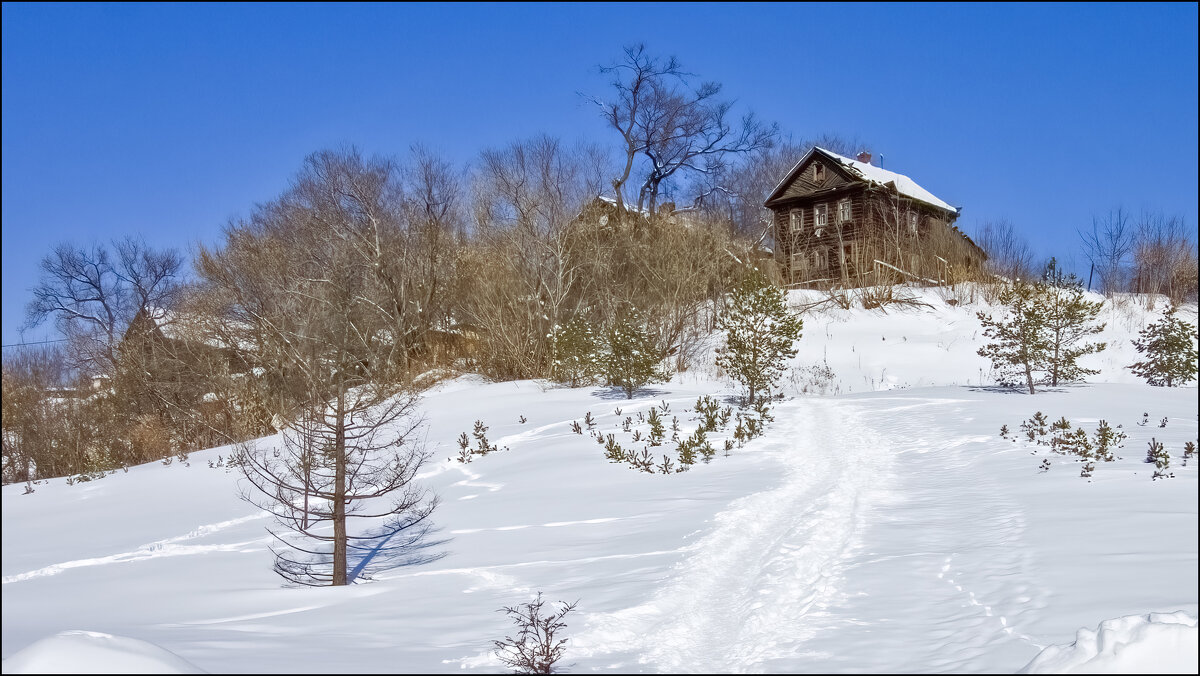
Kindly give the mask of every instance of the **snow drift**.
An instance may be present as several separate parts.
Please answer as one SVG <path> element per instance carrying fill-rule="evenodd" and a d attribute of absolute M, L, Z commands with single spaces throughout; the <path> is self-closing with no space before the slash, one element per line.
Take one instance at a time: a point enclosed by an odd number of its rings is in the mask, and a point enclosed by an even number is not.
<path fill-rule="evenodd" d="M 1183 612 L 1127 616 L 1104 621 L 1094 630 L 1083 628 L 1079 630 L 1076 641 L 1068 645 L 1047 647 L 1019 673 L 1164 673 L 1196 673 L 1198 661 L 1198 641 L 1197 618 Z"/>
<path fill-rule="evenodd" d="M 3 661 L 3 673 L 45 674 L 60 673 L 146 674 L 156 673 L 185 674 L 206 673 L 174 653 L 146 641 L 91 631 L 69 630 L 38 641 Z"/>

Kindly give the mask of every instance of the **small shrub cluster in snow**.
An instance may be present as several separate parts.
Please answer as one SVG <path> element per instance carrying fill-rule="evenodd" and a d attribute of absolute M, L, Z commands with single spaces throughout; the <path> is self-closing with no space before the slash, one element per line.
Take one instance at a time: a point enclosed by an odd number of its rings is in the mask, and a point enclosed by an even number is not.
<path fill-rule="evenodd" d="M 1069 456 L 1082 463 L 1081 476 L 1089 479 L 1093 476 L 1098 462 L 1112 462 L 1121 458 L 1115 455 L 1115 451 L 1123 447 L 1128 436 L 1120 423 L 1114 428 L 1104 419 L 1099 420 L 1095 432 L 1090 435 L 1084 428 L 1074 426 L 1065 416 L 1052 423 L 1043 412 L 1039 411 L 1019 425 L 1020 437 L 1034 447 L 1033 454 L 1037 454 L 1037 447 L 1048 447 L 1052 453 Z M 1175 477 L 1170 471 L 1170 454 L 1161 442 L 1151 437 L 1144 463 L 1155 465 L 1152 480 Z M 1196 443 L 1189 441 L 1185 443 L 1182 455 L 1183 467 L 1194 455 Z M 1016 443 L 1020 439 L 1011 433 L 1008 424 L 1000 427 L 1000 437 Z M 1043 473 L 1054 466 L 1049 458 L 1042 458 L 1038 468 Z M 1142 427 L 1149 426 L 1150 416 L 1147 411 L 1137 424 Z M 1168 417 L 1162 417 L 1158 427 L 1167 427 Z"/>
<path fill-rule="evenodd" d="M 484 456 L 490 453 L 508 449 L 502 449 L 490 442 L 486 435 L 488 428 L 481 420 L 475 420 L 474 429 L 471 434 L 475 441 L 475 446 L 471 447 L 471 440 L 466 432 L 462 433 L 457 441 L 460 448 L 460 452 L 456 460 L 461 463 L 470 463 L 475 456 Z"/>
<path fill-rule="evenodd" d="M 1075 457 L 1077 461 L 1082 462 L 1081 477 L 1090 478 L 1095 471 L 1097 462 L 1111 462 L 1117 459 L 1113 452 L 1117 449 L 1122 448 L 1127 437 L 1120 425 L 1113 429 L 1104 419 L 1099 421 L 1095 433 L 1091 435 L 1082 427 L 1073 427 L 1070 421 L 1063 417 L 1051 423 L 1045 414 L 1039 411 L 1019 425 L 1025 439 L 1036 446 L 1047 446 L 1053 453 Z M 1047 471 L 1053 466 L 1049 458 L 1043 458 L 1038 470 Z M 1000 437 L 1017 441 L 1016 437 L 1009 437 L 1008 425 L 1002 425 Z"/>
<path fill-rule="evenodd" d="M 670 404 L 665 401 L 650 408 L 648 413 L 638 412 L 636 416 L 624 415 L 619 407 L 613 413 L 615 432 L 596 429 L 596 421 L 588 411 L 582 426 L 578 420 L 572 422 L 572 432 L 582 435 L 586 424 L 588 433 L 603 450 L 606 458 L 611 462 L 628 464 L 631 468 L 648 473 L 671 474 L 685 471 L 698 462 L 710 462 L 720 451 L 726 455 L 764 433 L 767 424 L 773 421 L 768 400 L 760 396 L 753 405 L 736 409 L 731 405 L 722 406 L 718 400 L 708 395 L 701 395 L 691 409 L 683 409 L 682 413 L 695 413 L 688 419 L 696 426 L 686 432 L 678 416 L 670 413 Z M 675 456 L 658 451 L 668 442 L 675 445 Z M 671 415 L 670 426 L 666 423 L 666 415 Z M 618 434 L 628 435 L 628 439 L 618 438 Z M 665 436 L 669 428 L 671 437 Z"/>

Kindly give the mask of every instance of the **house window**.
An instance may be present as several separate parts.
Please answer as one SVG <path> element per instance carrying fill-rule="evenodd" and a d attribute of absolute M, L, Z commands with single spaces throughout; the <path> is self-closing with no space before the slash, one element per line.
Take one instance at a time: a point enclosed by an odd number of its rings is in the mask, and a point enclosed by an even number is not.
<path fill-rule="evenodd" d="M 794 233 L 800 230 L 802 213 L 798 210 L 791 210 L 789 215 L 790 223 L 790 231 Z"/>
<path fill-rule="evenodd" d="M 819 204 L 814 207 L 814 230 L 819 233 L 827 224 L 827 204 Z"/>
<path fill-rule="evenodd" d="M 812 252 L 813 264 L 813 270 L 825 270 L 828 266 L 828 257 L 825 251 L 817 249 Z"/>
<path fill-rule="evenodd" d="M 825 179 L 825 167 L 819 163 L 815 163 L 814 166 L 814 180 L 817 182 L 823 182 Z"/>
<path fill-rule="evenodd" d="M 843 266 L 852 265 L 857 263 L 856 256 L 856 246 L 854 242 L 844 244 L 840 253 L 841 255 L 840 261 Z"/>
<path fill-rule="evenodd" d="M 851 220 L 851 203 L 849 199 L 843 199 L 838 204 L 838 222 L 841 223 L 847 222 Z"/>
<path fill-rule="evenodd" d="M 910 231 L 915 235 L 918 231 L 918 215 L 915 213 L 909 213 L 908 216 L 908 226 Z"/>

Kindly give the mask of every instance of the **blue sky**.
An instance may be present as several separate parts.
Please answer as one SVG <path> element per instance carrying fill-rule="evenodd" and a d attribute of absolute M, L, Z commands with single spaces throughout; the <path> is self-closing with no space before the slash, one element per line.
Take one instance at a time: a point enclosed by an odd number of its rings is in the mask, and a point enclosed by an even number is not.
<path fill-rule="evenodd" d="M 154 245 L 187 249 L 194 241 L 215 242 L 225 221 L 280 193 L 306 153 L 352 143 L 368 153 L 400 154 L 420 142 L 465 166 L 483 148 L 544 132 L 571 140 L 615 141 L 578 93 L 607 93 L 607 79 L 595 67 L 617 59 L 624 45 L 643 41 L 652 53 L 677 56 L 690 71 L 724 84 L 726 95 L 800 137 L 829 132 L 865 139 L 890 169 L 907 174 L 947 202 L 964 207 L 960 224 L 970 230 L 979 220 L 1006 217 L 1045 255 L 1070 256 L 1078 249 L 1075 229 L 1114 205 L 1161 210 L 1197 224 L 1197 4 L 961 5 L 677 5 L 4 5 L 2 30 L 3 342 L 15 343 L 39 259 L 60 241 L 88 242 L 139 233 Z"/>

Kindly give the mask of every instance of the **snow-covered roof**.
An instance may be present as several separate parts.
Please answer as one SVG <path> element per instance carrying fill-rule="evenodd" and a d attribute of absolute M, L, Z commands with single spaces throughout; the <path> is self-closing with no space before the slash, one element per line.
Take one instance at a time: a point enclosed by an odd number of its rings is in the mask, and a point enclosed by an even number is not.
<path fill-rule="evenodd" d="M 639 209 L 633 204 L 627 202 L 623 202 L 624 210 L 631 213 L 640 213 L 643 215 L 649 215 L 649 211 L 645 208 Z M 618 205 L 615 197 L 611 197 L 602 195 L 598 199 L 614 206 Z"/>
<path fill-rule="evenodd" d="M 929 192 L 907 176 L 839 155 L 828 150 L 814 146 L 801 159 L 775 188 L 768 202 L 778 197 L 778 193 L 792 180 L 797 169 L 808 161 L 814 152 L 818 152 L 841 165 L 855 175 L 870 183 L 894 187 L 900 194 L 953 213 L 958 213 L 958 209 Z"/>

